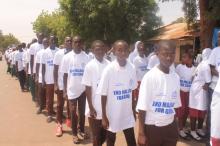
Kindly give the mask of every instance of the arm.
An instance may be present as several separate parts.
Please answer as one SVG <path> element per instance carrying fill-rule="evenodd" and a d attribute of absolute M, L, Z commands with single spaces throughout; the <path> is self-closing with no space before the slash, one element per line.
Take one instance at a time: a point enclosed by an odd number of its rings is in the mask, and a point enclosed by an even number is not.
<path fill-rule="evenodd" d="M 214 77 L 215 76 L 219 77 L 219 73 L 218 72 L 215 68 L 215 66 L 211 65 L 210 64 L 211 73 Z"/>
<path fill-rule="evenodd" d="M 53 73 L 54 77 L 54 81 L 55 93 L 58 89 L 58 75 L 59 65 L 54 65 L 54 69 Z"/>
<path fill-rule="evenodd" d="M 45 73 L 46 69 L 45 64 L 42 64 L 42 84 L 45 85 Z"/>
<path fill-rule="evenodd" d="M 31 74 L 32 75 L 33 75 L 33 71 L 34 61 L 34 55 L 31 55 L 30 62 Z"/>
<path fill-rule="evenodd" d="M 142 110 L 139 110 L 138 116 L 139 120 L 138 125 L 138 144 L 141 146 L 145 146 L 146 144 L 147 138 L 146 140 L 145 129 L 145 120 L 146 112 Z"/>
<path fill-rule="evenodd" d="M 90 111 L 90 115 L 92 118 L 96 118 L 97 114 L 94 107 L 93 108 L 92 99 L 92 90 L 91 86 L 86 86 L 86 95 L 89 107 Z"/>
<path fill-rule="evenodd" d="M 63 78 L 64 87 L 63 91 L 64 95 L 64 98 L 67 98 L 67 84 L 68 74 L 66 73 L 64 73 Z"/>
<path fill-rule="evenodd" d="M 103 96 L 102 94 L 101 98 L 102 110 L 102 122 L 103 128 L 108 129 L 109 125 L 109 123 L 106 113 L 106 108 L 107 100 L 107 96 Z"/>
<path fill-rule="evenodd" d="M 16 72 L 18 72 L 18 61 L 16 61 Z"/>
<path fill-rule="evenodd" d="M 39 74 L 39 70 L 40 64 L 38 63 L 36 63 L 36 78 L 35 78 L 37 82 L 38 80 Z"/>

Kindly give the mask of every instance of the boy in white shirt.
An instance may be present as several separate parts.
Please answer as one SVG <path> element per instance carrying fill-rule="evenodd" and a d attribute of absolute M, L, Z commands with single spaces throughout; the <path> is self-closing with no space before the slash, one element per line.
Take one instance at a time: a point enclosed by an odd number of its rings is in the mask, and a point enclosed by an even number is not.
<path fill-rule="evenodd" d="M 63 91 L 65 96 L 67 95 L 69 101 L 69 105 L 71 118 L 72 125 L 73 143 L 78 144 L 80 143 L 80 138 L 76 135 L 78 134 L 84 138 L 88 137 L 85 133 L 85 107 L 86 99 L 85 90 L 85 86 L 81 84 L 82 78 L 84 71 L 85 65 L 88 63 L 89 59 L 87 54 L 83 51 L 82 50 L 82 40 L 79 36 L 75 36 L 73 39 L 73 51 L 72 51 L 66 55 L 64 57 L 61 64 L 61 70 L 63 71 L 64 75 L 63 79 L 64 83 L 64 87 Z M 77 106 L 78 108 L 79 117 L 79 121 L 78 123 Z M 77 127 L 79 123 L 79 131 L 78 133 Z"/>
<path fill-rule="evenodd" d="M 138 83 L 138 88 L 136 89 L 134 95 L 135 93 L 134 97 L 135 95 L 134 99 L 135 97 L 135 105 L 136 107 L 136 103 L 138 99 L 139 89 L 143 76 L 147 73 L 148 69 L 147 68 L 148 63 L 148 59 L 145 55 L 145 51 L 144 44 L 143 42 L 139 42 L 138 47 L 137 45 L 137 49 L 138 55 L 133 59 L 133 63 L 136 70 L 137 79 Z"/>
<path fill-rule="evenodd" d="M 219 79 L 218 80 L 214 90 L 212 97 L 211 108 L 211 142 L 212 146 L 219 146 L 220 144 L 220 120 L 219 116 L 220 106 L 220 79 Z M 217 47 L 213 49 L 209 58 L 209 62 L 211 70 L 212 76 L 218 77 L 219 78 L 220 69 L 220 47 Z M 220 31 L 218 34 L 218 42 L 220 45 Z"/>
<path fill-rule="evenodd" d="M 101 100 L 101 96 L 97 94 L 96 93 L 97 87 L 99 83 L 102 73 L 105 68 L 109 63 L 104 57 L 105 53 L 104 43 L 99 40 L 97 40 L 92 43 L 92 51 L 94 55 L 95 58 L 93 59 L 86 65 L 84 73 L 82 80 L 82 84 L 86 86 L 86 93 L 87 99 L 86 110 L 85 114 L 88 118 L 93 137 L 93 146 L 101 146 L 105 140 L 105 131 L 103 127 L 102 126 L 102 119 Z"/>
<path fill-rule="evenodd" d="M 187 49 L 182 55 L 182 64 L 177 65 L 176 69 L 176 73 L 179 75 L 180 79 L 180 92 L 181 104 L 182 106 L 176 110 L 178 119 L 178 123 L 179 133 L 180 137 L 185 138 L 183 139 L 189 140 L 189 139 L 186 133 L 187 131 L 183 128 L 185 128 L 187 119 L 189 112 L 189 93 L 192 82 L 193 76 L 195 69 L 195 68 L 193 65 L 193 60 L 192 55 Z"/>
<path fill-rule="evenodd" d="M 159 41 L 158 55 L 160 63 L 149 71 L 144 77 L 141 83 L 138 102 L 137 107 L 139 119 L 138 134 L 138 142 L 140 146 L 176 146 L 178 137 L 177 126 L 175 120 L 175 109 L 181 106 L 180 96 L 180 92 L 179 77 L 174 71 L 169 68 L 173 64 L 175 56 L 175 46 L 173 42 L 169 41 Z"/>
<path fill-rule="evenodd" d="M 45 85 L 46 85 L 46 106 L 48 114 L 47 121 L 49 124 L 52 120 L 52 115 L 55 115 L 54 108 L 53 110 L 54 98 L 54 79 L 53 74 L 54 66 L 53 62 L 55 53 L 59 50 L 56 46 L 56 37 L 54 36 L 50 36 L 49 42 L 50 46 L 43 52 L 42 57 L 42 61 L 41 59 L 42 65 L 42 84 Z"/>
<path fill-rule="evenodd" d="M 66 37 L 65 40 L 64 48 L 61 49 L 55 53 L 54 60 L 54 84 L 55 92 L 57 95 L 57 108 L 56 119 L 57 123 L 56 130 L 56 136 L 61 137 L 63 133 L 62 126 L 63 120 L 63 110 L 66 97 L 63 96 L 63 74 L 61 70 L 61 64 L 63 57 L 67 54 L 72 51 L 72 38 L 70 37 Z M 67 113 L 66 122 L 67 126 L 71 127 L 70 124 L 70 117 L 68 103 L 68 99 L 67 102 Z"/>
<path fill-rule="evenodd" d="M 39 110 L 38 108 L 37 114 L 41 114 L 43 109 L 45 108 L 46 104 L 46 92 L 45 85 L 42 84 L 42 57 L 44 52 L 49 46 L 49 40 L 46 38 L 44 38 L 42 42 L 42 43 L 44 47 L 44 49 L 41 49 L 41 50 L 37 52 L 36 57 L 36 69 L 35 82 L 39 83 L 38 84 L 38 99 L 36 99 L 39 105 Z"/>
<path fill-rule="evenodd" d="M 107 146 L 114 146 L 116 138 L 116 133 L 120 131 L 124 132 L 127 143 L 128 146 L 136 146 L 135 136 L 134 135 L 135 115 L 135 111 L 133 108 L 134 101 L 132 95 L 132 91 L 136 89 L 137 85 L 136 74 L 134 66 L 127 60 L 129 50 L 128 45 L 125 41 L 121 40 L 117 40 L 114 44 L 113 48 L 116 56 L 116 60 L 110 63 L 104 70 L 99 84 L 97 93 L 101 95 L 102 107 L 102 124 L 105 129 L 107 129 L 106 139 L 107 141 Z"/>

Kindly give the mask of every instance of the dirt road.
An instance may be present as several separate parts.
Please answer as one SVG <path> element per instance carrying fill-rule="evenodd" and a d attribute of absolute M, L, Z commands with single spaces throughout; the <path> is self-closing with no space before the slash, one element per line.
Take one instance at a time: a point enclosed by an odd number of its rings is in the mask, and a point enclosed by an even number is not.
<path fill-rule="evenodd" d="M 46 123 L 46 119 L 45 115 L 41 114 L 42 115 L 36 115 L 36 105 L 32 102 L 30 93 L 26 92 L 24 93 L 20 91 L 18 80 L 17 80 L 6 73 L 6 65 L 4 61 L 0 61 L 0 99 L 1 97 L 0 106 L 0 146 L 73 146 L 70 129 L 64 125 L 65 132 L 63 136 L 58 139 L 55 135 L 55 126 L 56 126 L 54 122 L 50 124 Z M 120 133 L 117 135 L 116 146 L 125 146 L 125 140 L 123 135 L 124 134 Z M 187 143 L 183 142 L 179 142 L 177 146 L 205 146 L 204 144 L 200 143 L 191 142 Z M 89 140 L 78 146 L 92 146 L 91 142 Z M 85 125 L 88 126 L 88 124 Z"/>

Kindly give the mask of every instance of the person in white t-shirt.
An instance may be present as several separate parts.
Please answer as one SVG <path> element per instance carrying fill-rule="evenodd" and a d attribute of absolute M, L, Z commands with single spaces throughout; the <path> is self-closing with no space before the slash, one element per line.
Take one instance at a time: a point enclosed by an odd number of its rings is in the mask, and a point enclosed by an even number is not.
<path fill-rule="evenodd" d="M 72 51 L 66 55 L 64 57 L 61 64 L 61 69 L 64 74 L 63 81 L 64 79 L 64 87 L 63 91 L 65 96 L 67 95 L 69 101 L 69 105 L 71 118 L 72 127 L 73 141 L 75 144 L 79 144 L 80 140 L 77 134 L 78 134 L 85 139 L 86 137 L 87 139 L 87 134 L 85 134 L 85 109 L 86 99 L 85 90 L 85 86 L 81 84 L 82 79 L 84 72 L 85 67 L 86 65 L 89 61 L 88 55 L 83 51 L 82 50 L 82 41 L 81 37 L 77 36 L 76 35 L 73 39 L 73 51 Z M 79 123 L 79 132 L 77 128 L 77 127 Z M 77 106 L 78 107 L 78 116 L 77 114 Z M 79 122 L 78 121 L 78 117 L 79 115 Z"/>
<path fill-rule="evenodd" d="M 138 57 L 138 50 L 139 44 L 143 43 L 141 41 L 137 41 L 134 46 L 134 50 L 130 53 L 128 58 L 131 63 L 133 63 L 134 60 L 137 55 Z"/>
<path fill-rule="evenodd" d="M 63 57 L 67 54 L 72 51 L 72 38 L 68 36 L 65 38 L 64 47 L 64 48 L 56 52 L 54 58 L 54 86 L 55 92 L 57 95 L 57 107 L 56 120 L 57 124 L 56 129 L 56 136 L 58 137 L 62 136 L 63 132 L 62 126 L 63 120 L 63 111 L 66 97 L 63 96 L 63 74 L 61 70 L 61 64 Z M 71 123 L 70 118 L 68 103 L 68 99 L 67 101 L 67 112 L 66 123 L 68 127 L 71 127 L 70 124 Z"/>
<path fill-rule="evenodd" d="M 139 97 L 137 107 L 139 119 L 138 132 L 138 144 L 141 146 L 176 146 L 178 137 L 177 126 L 175 119 L 175 108 L 181 107 L 180 92 L 180 86 L 179 81 L 180 79 L 176 72 L 170 69 L 170 66 L 173 64 L 175 56 L 175 44 L 171 41 L 161 41 L 158 45 L 158 55 L 160 63 L 149 71 L 150 72 L 146 73 L 141 83 L 140 88 Z"/>
<path fill-rule="evenodd" d="M 42 57 L 44 52 L 49 46 L 49 42 L 48 38 L 44 38 L 42 42 L 42 43 L 44 47 L 44 49 L 41 49 L 41 50 L 37 52 L 36 57 L 36 67 L 35 82 L 39 83 L 38 84 L 38 97 L 37 101 L 39 105 L 39 110 L 38 108 L 37 114 L 41 114 L 43 109 L 45 108 L 46 104 L 46 92 L 45 85 L 43 85 L 42 80 Z"/>
<path fill-rule="evenodd" d="M 42 42 L 42 41 L 44 37 L 43 33 L 37 33 L 37 38 L 38 38 L 37 42 L 33 43 L 30 47 L 29 53 L 30 55 L 30 69 L 31 73 L 30 84 L 32 95 L 32 99 L 33 101 L 37 101 L 37 92 L 38 94 L 37 87 L 38 87 L 36 82 L 35 81 L 36 65 L 36 55 L 38 51 L 44 48 Z"/>
<path fill-rule="evenodd" d="M 103 71 L 104 69 L 109 63 L 104 57 L 106 51 L 105 50 L 104 44 L 101 40 L 97 40 L 92 43 L 92 51 L 94 55 L 94 59 L 93 59 L 86 65 L 84 73 L 82 80 L 82 84 L 86 86 L 86 95 L 87 99 L 86 106 L 85 114 L 88 118 L 91 131 L 92 131 L 93 145 L 94 146 L 100 146 L 104 143 L 105 139 L 105 130 L 102 126 L 102 120 L 101 97 L 100 95 L 96 94 L 98 85 Z"/>
<path fill-rule="evenodd" d="M 127 59 L 129 50 L 128 45 L 125 41 L 121 40 L 117 40 L 114 44 L 113 48 L 116 56 L 116 60 L 112 62 L 104 69 L 97 91 L 98 94 L 101 95 L 102 107 L 102 124 L 105 129 L 107 129 L 106 140 L 108 146 L 114 146 L 116 138 L 116 133 L 120 131 L 124 132 L 126 140 L 128 146 L 136 146 L 136 142 L 134 134 L 135 118 L 135 109 L 133 109 L 134 99 L 133 101 L 132 93 L 137 87 L 136 72 L 134 66 Z"/>
<path fill-rule="evenodd" d="M 45 50 L 43 51 L 41 60 L 42 66 L 42 84 L 45 85 L 46 85 L 46 101 L 47 117 L 47 121 L 48 123 L 52 122 L 52 115 L 55 115 L 54 108 L 53 110 L 54 100 L 54 78 L 53 74 L 54 68 L 54 63 L 53 65 L 54 57 L 55 53 L 60 49 L 56 47 L 56 37 L 52 35 L 49 39 L 49 47 Z"/>
<path fill-rule="evenodd" d="M 190 139 L 186 133 L 187 132 L 185 128 L 187 119 L 189 112 L 189 93 L 193 78 L 193 75 L 195 71 L 195 67 L 193 65 L 193 57 L 191 53 L 187 50 L 184 51 L 182 55 L 182 64 L 177 65 L 176 69 L 176 73 L 179 75 L 180 79 L 180 94 L 181 102 L 182 106 L 176 110 L 176 114 L 178 118 L 178 123 L 179 133 L 180 137 L 185 139 L 188 140 Z M 193 114 L 192 116 L 194 117 Z"/>
<path fill-rule="evenodd" d="M 16 63 L 15 59 L 16 57 L 17 52 L 18 54 L 18 47 L 15 47 L 13 52 L 12 53 L 12 57 L 11 55 L 12 61 L 11 60 L 12 68 L 12 77 L 16 76 L 17 77 Z"/>
<path fill-rule="evenodd" d="M 149 70 L 153 68 L 154 67 L 159 64 L 158 51 L 158 45 L 155 45 L 154 52 L 150 54 L 148 58 L 149 58 L 148 62 L 148 66 L 147 69 Z"/>
<path fill-rule="evenodd" d="M 219 146 L 220 144 L 220 120 L 219 116 L 220 106 L 220 79 L 218 79 L 217 83 L 214 90 L 212 97 L 211 108 L 211 140 L 212 146 Z M 219 77 L 220 69 L 220 47 L 217 47 L 213 49 L 209 58 L 209 62 L 211 69 L 212 76 L 214 76 Z M 218 34 L 218 42 L 220 45 L 220 31 Z"/>
<path fill-rule="evenodd" d="M 199 64 L 194 73 L 192 85 L 190 89 L 189 100 L 190 115 L 191 131 L 190 133 L 193 138 L 197 140 L 201 140 L 206 134 L 205 133 L 203 130 L 203 124 L 205 117 L 208 103 L 207 101 L 208 99 L 207 92 L 209 84 L 211 81 L 211 73 L 210 68 L 208 62 L 208 58 L 211 52 L 211 49 L 204 49 L 202 53 L 202 62 L 200 63 Z M 196 129 L 197 126 L 197 131 Z"/>
<path fill-rule="evenodd" d="M 139 89 L 143 76 L 147 73 L 148 69 L 147 70 L 148 63 L 148 59 L 145 55 L 145 51 L 144 44 L 143 42 L 139 42 L 138 46 L 137 47 L 138 54 L 133 60 L 133 64 L 136 70 L 137 79 L 138 83 L 138 87 L 135 91 L 134 93 L 135 103 L 135 107 L 138 99 Z"/>
<path fill-rule="evenodd" d="M 25 73 L 23 65 L 23 56 L 24 52 L 22 48 L 22 46 L 20 43 L 17 48 L 18 48 L 18 52 L 16 53 L 15 58 L 16 70 L 18 77 L 22 93 L 23 92 L 25 91 Z"/>

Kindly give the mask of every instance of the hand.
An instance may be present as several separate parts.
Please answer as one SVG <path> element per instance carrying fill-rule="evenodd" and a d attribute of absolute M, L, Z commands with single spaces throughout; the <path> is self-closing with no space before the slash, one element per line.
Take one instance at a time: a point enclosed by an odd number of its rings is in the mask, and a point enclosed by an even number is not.
<path fill-rule="evenodd" d="M 202 88 L 207 91 L 209 87 L 208 84 L 204 84 Z"/>
<path fill-rule="evenodd" d="M 138 136 L 138 145 L 141 146 L 146 146 L 147 140 L 147 139 L 144 133 L 139 133 Z"/>
<path fill-rule="evenodd" d="M 96 118 L 97 116 L 97 115 L 96 111 L 94 107 L 91 107 L 90 110 L 90 115 L 92 118 Z"/>
<path fill-rule="evenodd" d="M 56 84 L 54 84 L 54 91 L 57 95 L 59 88 L 58 90 L 58 85 Z"/>
<path fill-rule="evenodd" d="M 104 129 L 108 129 L 109 127 L 109 122 L 106 116 L 103 116 L 102 121 L 102 125 Z"/>
<path fill-rule="evenodd" d="M 38 77 L 36 75 L 35 82 L 38 82 Z"/>
<path fill-rule="evenodd" d="M 63 90 L 63 98 L 66 100 L 68 100 L 67 92 Z"/>

